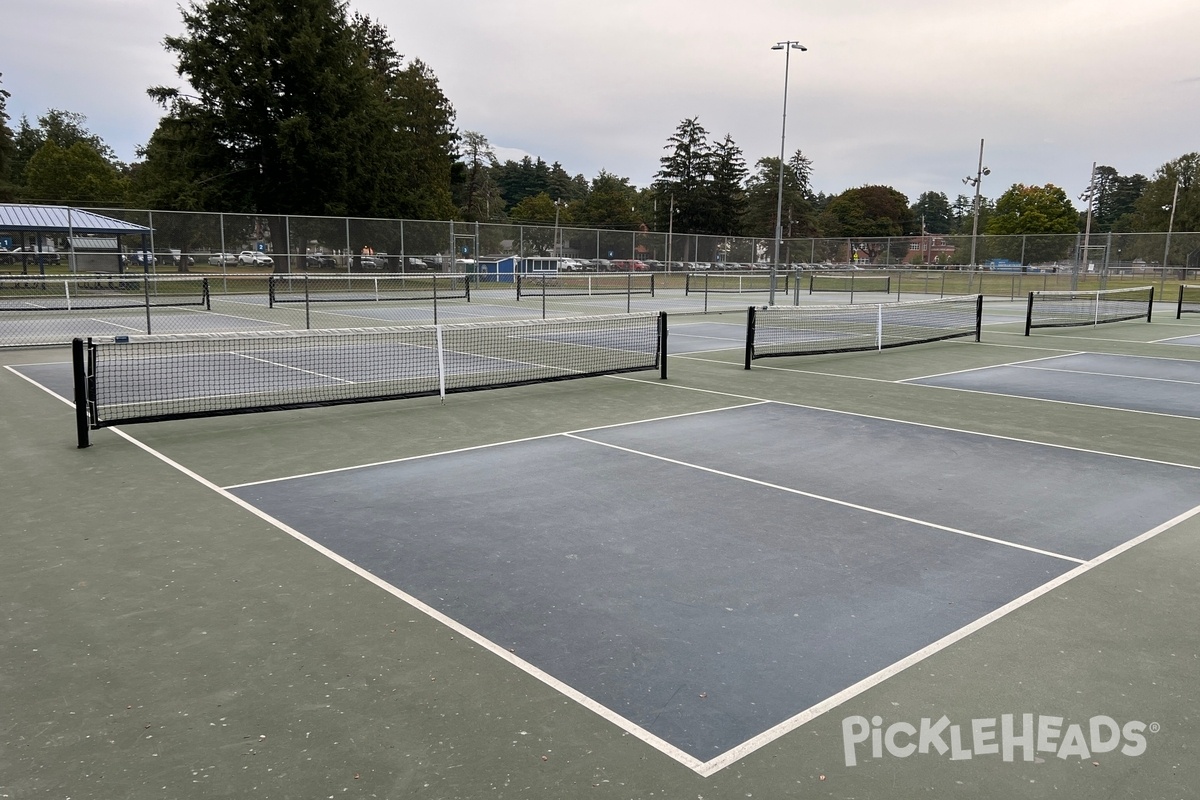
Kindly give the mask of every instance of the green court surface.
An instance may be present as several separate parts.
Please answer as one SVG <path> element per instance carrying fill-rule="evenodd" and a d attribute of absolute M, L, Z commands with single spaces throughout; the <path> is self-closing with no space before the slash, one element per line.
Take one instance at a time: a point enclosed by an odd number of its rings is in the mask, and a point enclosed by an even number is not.
<path fill-rule="evenodd" d="M 3 448 L 3 557 L 0 561 L 0 798 L 652 798 L 1191 797 L 1200 783 L 1197 671 L 1200 667 L 1200 495 L 1176 508 L 1094 466 L 1107 459 L 1136 475 L 1139 464 L 1186 488 L 1200 469 L 1200 416 L 1153 409 L 1159 386 L 1200 406 L 1200 347 L 1176 343 L 1200 335 L 1200 322 L 1157 310 L 1153 321 L 1046 330 L 1023 336 L 1024 304 L 985 300 L 982 342 L 962 339 L 877 352 L 764 359 L 746 371 L 740 347 L 672 352 L 667 381 L 648 372 L 407 400 L 145 424 L 93 431 L 91 448 L 76 449 L 73 409 L 32 380 L 70 355 L 64 348 L 0 350 L 0 438 Z M 782 709 L 782 722 L 708 758 L 672 751 L 670 736 L 654 737 L 654 709 L 614 710 L 528 661 L 521 647 L 489 640 L 428 596 L 419 598 L 249 500 L 245 485 L 382 463 L 484 463 L 471 453 L 679 419 L 712 420 L 710 434 L 668 441 L 694 454 L 663 456 L 636 481 L 596 469 L 586 486 L 565 485 L 549 495 L 534 485 L 503 508 L 479 502 L 479 471 L 419 472 L 423 486 L 472 478 L 471 490 L 445 489 L 448 523 L 424 506 L 435 533 L 472 521 L 484 536 L 503 514 L 551 536 L 557 508 L 606 502 L 615 538 L 643 535 L 638 508 L 658 519 L 697 514 L 681 505 L 685 487 L 664 474 L 709 447 L 730 460 L 786 456 L 763 491 L 806 471 L 822 482 L 790 487 L 861 511 L 858 491 L 926 509 L 888 517 L 934 519 L 941 509 L 986 508 L 1005 542 L 1054 515 L 1066 540 L 1091 534 L 1082 497 L 1128 499 L 1129 536 L 1084 554 L 940 639 L 914 640 L 906 655 L 808 706 Z M 913 575 L 887 576 L 854 566 L 872 555 L 850 521 L 833 544 L 845 580 L 807 595 L 795 612 L 837 611 L 844 602 L 899 584 L 915 606 L 974 602 L 970 584 L 956 595 L 924 580 L 925 566 L 897 558 Z M 716 584 L 759 528 L 791 526 L 787 516 L 759 514 L 750 495 L 741 511 L 720 510 L 721 527 L 682 541 L 668 572 Z M 761 405 L 840 412 L 818 432 L 778 427 L 754 444 L 729 443 L 722 413 Z M 1130 357 L 1085 363 L 1053 397 L 1023 396 L 1006 382 L 1015 366 L 1083 354 Z M 938 475 L 930 443 L 963 436 L 996 467 L 986 475 Z M 363 494 L 329 513 L 352 539 L 384 490 L 402 514 L 406 485 L 364 484 Z M 728 346 L 714 325 L 744 323 L 745 310 L 670 317 L 671 333 Z M 503 622 L 527 636 L 543 627 L 538 608 L 494 598 Z M 699 709 L 738 686 L 696 691 L 681 677 L 675 702 Z M 1049 453 L 1037 471 L 1004 460 L 1018 446 Z M 1138 409 L 1088 387 L 1120 387 L 1138 379 Z M 631 582 L 615 570 L 587 591 L 620 596 Z M 813 653 L 851 633 L 834 628 L 794 647 Z M 799 661 L 774 665 L 775 674 L 813 680 Z M 705 467 L 705 480 L 753 477 L 729 467 Z M 977 374 L 1000 382 L 959 386 L 943 376 Z M 665 663 L 647 667 L 669 682 L 688 665 Z M 601 661 L 639 658 L 605 644 L 593 658 Z M 749 643 L 730 663 L 750 667 L 759 651 Z M 728 624 L 736 641 L 739 609 L 734 585 Z M 748 579 L 743 589 L 769 606 L 763 587 Z M 632 616 L 658 601 L 628 598 Z M 876 450 L 860 433 L 884 430 Z M 497 540 L 496 564 L 515 560 Z"/>

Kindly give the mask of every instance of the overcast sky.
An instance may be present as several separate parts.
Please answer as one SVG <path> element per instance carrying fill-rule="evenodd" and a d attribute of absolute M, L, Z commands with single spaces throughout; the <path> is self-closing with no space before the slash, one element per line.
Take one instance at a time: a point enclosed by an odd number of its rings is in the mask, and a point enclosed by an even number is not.
<path fill-rule="evenodd" d="M 457 126 L 484 134 L 502 159 L 531 154 L 591 179 L 603 168 L 644 187 L 652 181 L 668 138 L 684 118 L 697 117 L 714 141 L 730 133 L 749 163 L 780 153 L 785 58 L 770 46 L 787 38 L 805 44 L 807 52 L 792 51 L 787 108 L 787 154 L 801 149 L 814 163 L 813 188 L 829 193 L 873 183 L 892 185 L 914 200 L 925 190 L 969 194 L 961 179 L 977 171 L 980 140 L 985 138 L 983 195 L 996 197 L 1014 183 L 1057 184 L 1075 199 L 1086 189 L 1093 161 L 1149 177 L 1165 162 L 1200 149 L 1200 7 L 1195 0 L 744 0 L 455 0 L 351 0 L 351 7 L 386 24 L 402 55 L 428 63 L 457 113 Z M 24 20 L 5 35 L 0 61 L 12 124 L 56 108 L 83 113 L 89 127 L 129 162 L 155 128 L 161 110 L 146 97 L 147 86 L 180 84 L 161 39 L 182 29 L 178 7 L 168 0 L 5 0 L 7 20 Z"/>

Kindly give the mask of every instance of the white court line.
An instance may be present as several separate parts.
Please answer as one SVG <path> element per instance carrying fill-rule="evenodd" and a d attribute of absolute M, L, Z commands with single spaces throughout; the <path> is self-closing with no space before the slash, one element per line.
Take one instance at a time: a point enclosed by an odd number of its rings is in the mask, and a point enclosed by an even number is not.
<path fill-rule="evenodd" d="M 1072 569 L 981 617 L 976 620 L 790 718 L 705 763 L 700 774 L 707 777 L 730 765 L 790 732 L 919 663 L 1108 561 L 1159 534 L 1200 514 L 1199 505 Z"/>
<path fill-rule="evenodd" d="M 352 385 L 356 383 L 355 381 L 337 377 L 267 359 L 260 358 L 235 351 L 228 351 L 230 355 L 261 363 L 280 367 L 330 380 Z"/>
<path fill-rule="evenodd" d="M 1157 416 L 1167 418 L 1189 420 L 1197 420 L 1199 417 L 1166 412 L 1142 410 L 1113 405 L 1104 405 L 1039 397 L 1037 396 L 959 387 L 943 386 L 935 384 L 917 384 L 923 387 L 936 390 L 954 391 L 993 397 L 1001 397 L 1039 402 L 1141 415 Z M 1160 463 L 1196 469 L 1187 465 L 1162 462 L 1151 459 L 1136 459 L 1156 463 Z M 1097 452 L 1104 455 L 1126 458 L 1137 458 L 1098 451 L 1082 450 L 1086 452 Z"/>
<path fill-rule="evenodd" d="M 140 334 L 144 334 L 146 332 L 139 327 L 131 327 L 107 320 L 93 317 L 88 317 L 89 321 L 97 322 L 103 325 L 107 325 Z"/>
<path fill-rule="evenodd" d="M 562 434 L 567 437 L 627 453 L 675 465 L 820 501 L 872 514 L 991 543 L 1078 564 L 1086 563 L 1082 559 L 997 538 L 938 524 L 875 508 L 785 486 L 663 456 L 592 439 L 576 434 Z"/>
<path fill-rule="evenodd" d="M 1084 351 L 1075 351 L 1068 353 L 1063 353 L 1015 362 L 1008 362 L 1001 364 L 983 366 L 951 371 L 901 379 L 895 382 L 900 384 L 941 377 L 1025 364 L 1034 363 L 1041 361 L 1086 354 Z"/>
<path fill-rule="evenodd" d="M 558 692 L 683 765 L 699 773 L 705 765 L 697 759 L 518 656 L 487 638 L 326 547 L 244 500 L 213 483 L 114 426 L 112 432 L 246 511 L 271 525 L 452 630 Z"/>
<path fill-rule="evenodd" d="M 1008 365 L 1018 369 L 1080 375 L 1132 380 L 1173 383 L 1188 385 L 1200 385 L 1200 381 L 1160 378 L 1148 376 L 1142 376 L 1071 369 L 1048 367 L 1033 366 L 1026 364 Z"/>
<path fill-rule="evenodd" d="M 1200 471 L 1200 466 L 1111 452 L 971 430 L 838 409 L 791 402 L 702 388 L 648 381 L 628 376 L 610 376 L 668 389 L 673 389 L 725 396 L 760 403 L 772 403 L 822 412 L 882 421 L 981 437 L 1121 459 Z M 1101 406 L 1095 406 L 1101 409 L 1174 417 L 1178 416 L 1154 412 L 1139 412 L 1129 409 L 1117 409 Z M 980 392 L 973 390 L 955 389 L 953 390 L 993 396 L 992 392 Z M 1084 405 L 1062 401 L 1043 401 L 1062 403 L 1068 405 Z M 922 388 L 941 389 L 950 388 L 931 385 Z M 1020 399 L 1041 400 L 1037 398 L 1012 396 Z M 1194 421 L 1194 417 L 1177 417 Z M 831 375 L 831 377 L 846 377 L 850 376 Z M 879 381 L 894 384 L 896 381 Z M 713 360 L 713 363 L 728 363 Z"/>
<path fill-rule="evenodd" d="M 447 451 L 441 451 L 374 462 L 255 481 L 223 487 L 228 490 L 298 479 L 332 474 L 431 458 L 443 455 L 450 455 L 509 445 L 535 441 L 562 436 L 564 432 L 552 433 L 454 449 Z M 756 401 L 737 405 L 676 414 L 646 419 L 592 427 L 565 432 L 566 434 L 591 432 L 651 422 L 662 421 L 761 405 L 768 401 Z"/>
<path fill-rule="evenodd" d="M 788 733 L 998 620 L 1101 564 L 1200 513 L 1198 506 L 1065 573 L 830 697 L 706 762 L 700 761 L 478 634 L 349 561 L 117 428 L 110 428 L 114 433 L 156 458 L 396 597 L 467 638 L 634 736 L 702 777 L 709 777 Z M 6 366 L 11 371 L 73 408 L 74 404 L 33 380 Z M 713 409 L 702 413 L 712 413 L 725 409 Z"/>

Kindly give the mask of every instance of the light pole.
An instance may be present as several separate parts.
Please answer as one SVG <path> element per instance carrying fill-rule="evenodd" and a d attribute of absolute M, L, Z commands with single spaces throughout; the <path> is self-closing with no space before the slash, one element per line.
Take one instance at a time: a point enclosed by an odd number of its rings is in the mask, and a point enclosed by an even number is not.
<path fill-rule="evenodd" d="M 670 196 L 669 213 L 669 220 L 667 246 L 667 271 L 670 272 L 672 268 L 673 221 L 675 212 L 674 207 L 674 199 L 673 194 Z"/>
<path fill-rule="evenodd" d="M 1164 251 L 1164 255 L 1160 279 L 1160 296 L 1165 290 L 1165 280 L 1169 255 L 1170 244 L 1173 227 L 1173 223 L 1178 196 L 1179 182 L 1176 181 L 1174 189 L 1173 199 L 1170 208 L 1170 213 L 1169 224 Z"/>
<path fill-rule="evenodd" d="M 789 40 L 772 45 L 772 50 L 783 50 L 785 54 L 785 75 L 779 172 L 776 217 L 777 222 L 774 249 L 774 255 L 771 267 L 769 305 L 774 305 L 776 292 L 777 276 L 782 238 L 782 207 L 785 159 L 786 137 L 786 119 L 788 78 L 790 67 L 790 50 L 795 49 L 803 52 L 807 50 L 805 46 L 797 42 Z"/>
<path fill-rule="evenodd" d="M 1095 186 L 1096 162 L 1093 162 L 1086 198 L 1088 202 L 1083 246 L 1081 258 L 1075 272 L 1072 282 L 1072 291 L 1078 290 L 1079 273 L 1087 271 L 1090 257 L 1090 236 L 1093 214 Z M 1101 274 L 1101 289 L 1106 288 L 1106 275 Z"/>
<path fill-rule="evenodd" d="M 554 200 L 555 212 L 555 221 L 553 245 L 553 249 L 552 256 L 557 257 L 561 257 L 561 244 L 559 226 L 559 214 L 562 203 L 561 199 Z"/>
<path fill-rule="evenodd" d="M 971 253 L 969 286 L 973 284 L 973 280 L 976 267 L 976 251 L 980 205 L 980 188 L 982 177 L 990 175 L 990 169 L 983 165 L 984 139 L 981 139 L 980 149 L 977 173 L 973 176 L 968 176 L 963 179 L 963 183 L 974 187 L 973 224 L 971 246 Z"/>

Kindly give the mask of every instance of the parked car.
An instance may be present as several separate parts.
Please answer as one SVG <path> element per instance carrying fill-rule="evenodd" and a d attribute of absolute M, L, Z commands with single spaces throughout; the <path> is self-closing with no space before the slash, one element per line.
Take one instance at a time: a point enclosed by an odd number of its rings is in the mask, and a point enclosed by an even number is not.
<path fill-rule="evenodd" d="M 146 268 L 155 266 L 157 262 L 155 256 L 151 253 L 144 251 L 124 254 L 121 257 L 122 266 L 129 267 Z"/>
<path fill-rule="evenodd" d="M 304 256 L 304 267 L 307 269 L 335 269 L 337 266 L 337 261 L 335 257 L 331 255 L 323 253 L 311 253 Z"/>
<path fill-rule="evenodd" d="M 237 264 L 244 266 L 253 266 L 268 267 L 273 265 L 273 259 L 264 253 L 250 250 L 244 250 L 239 253 L 237 257 Z"/>
<path fill-rule="evenodd" d="M 216 266 L 231 266 L 238 264 L 238 256 L 231 253 L 213 253 L 208 258 L 208 264 Z"/>
<path fill-rule="evenodd" d="M 18 246 L 9 251 L 4 251 L 0 247 L 0 262 L 11 264 L 20 261 L 36 261 L 40 259 L 43 264 L 59 264 L 60 255 L 54 251 L 39 251 L 31 246 L 22 247 Z"/>

